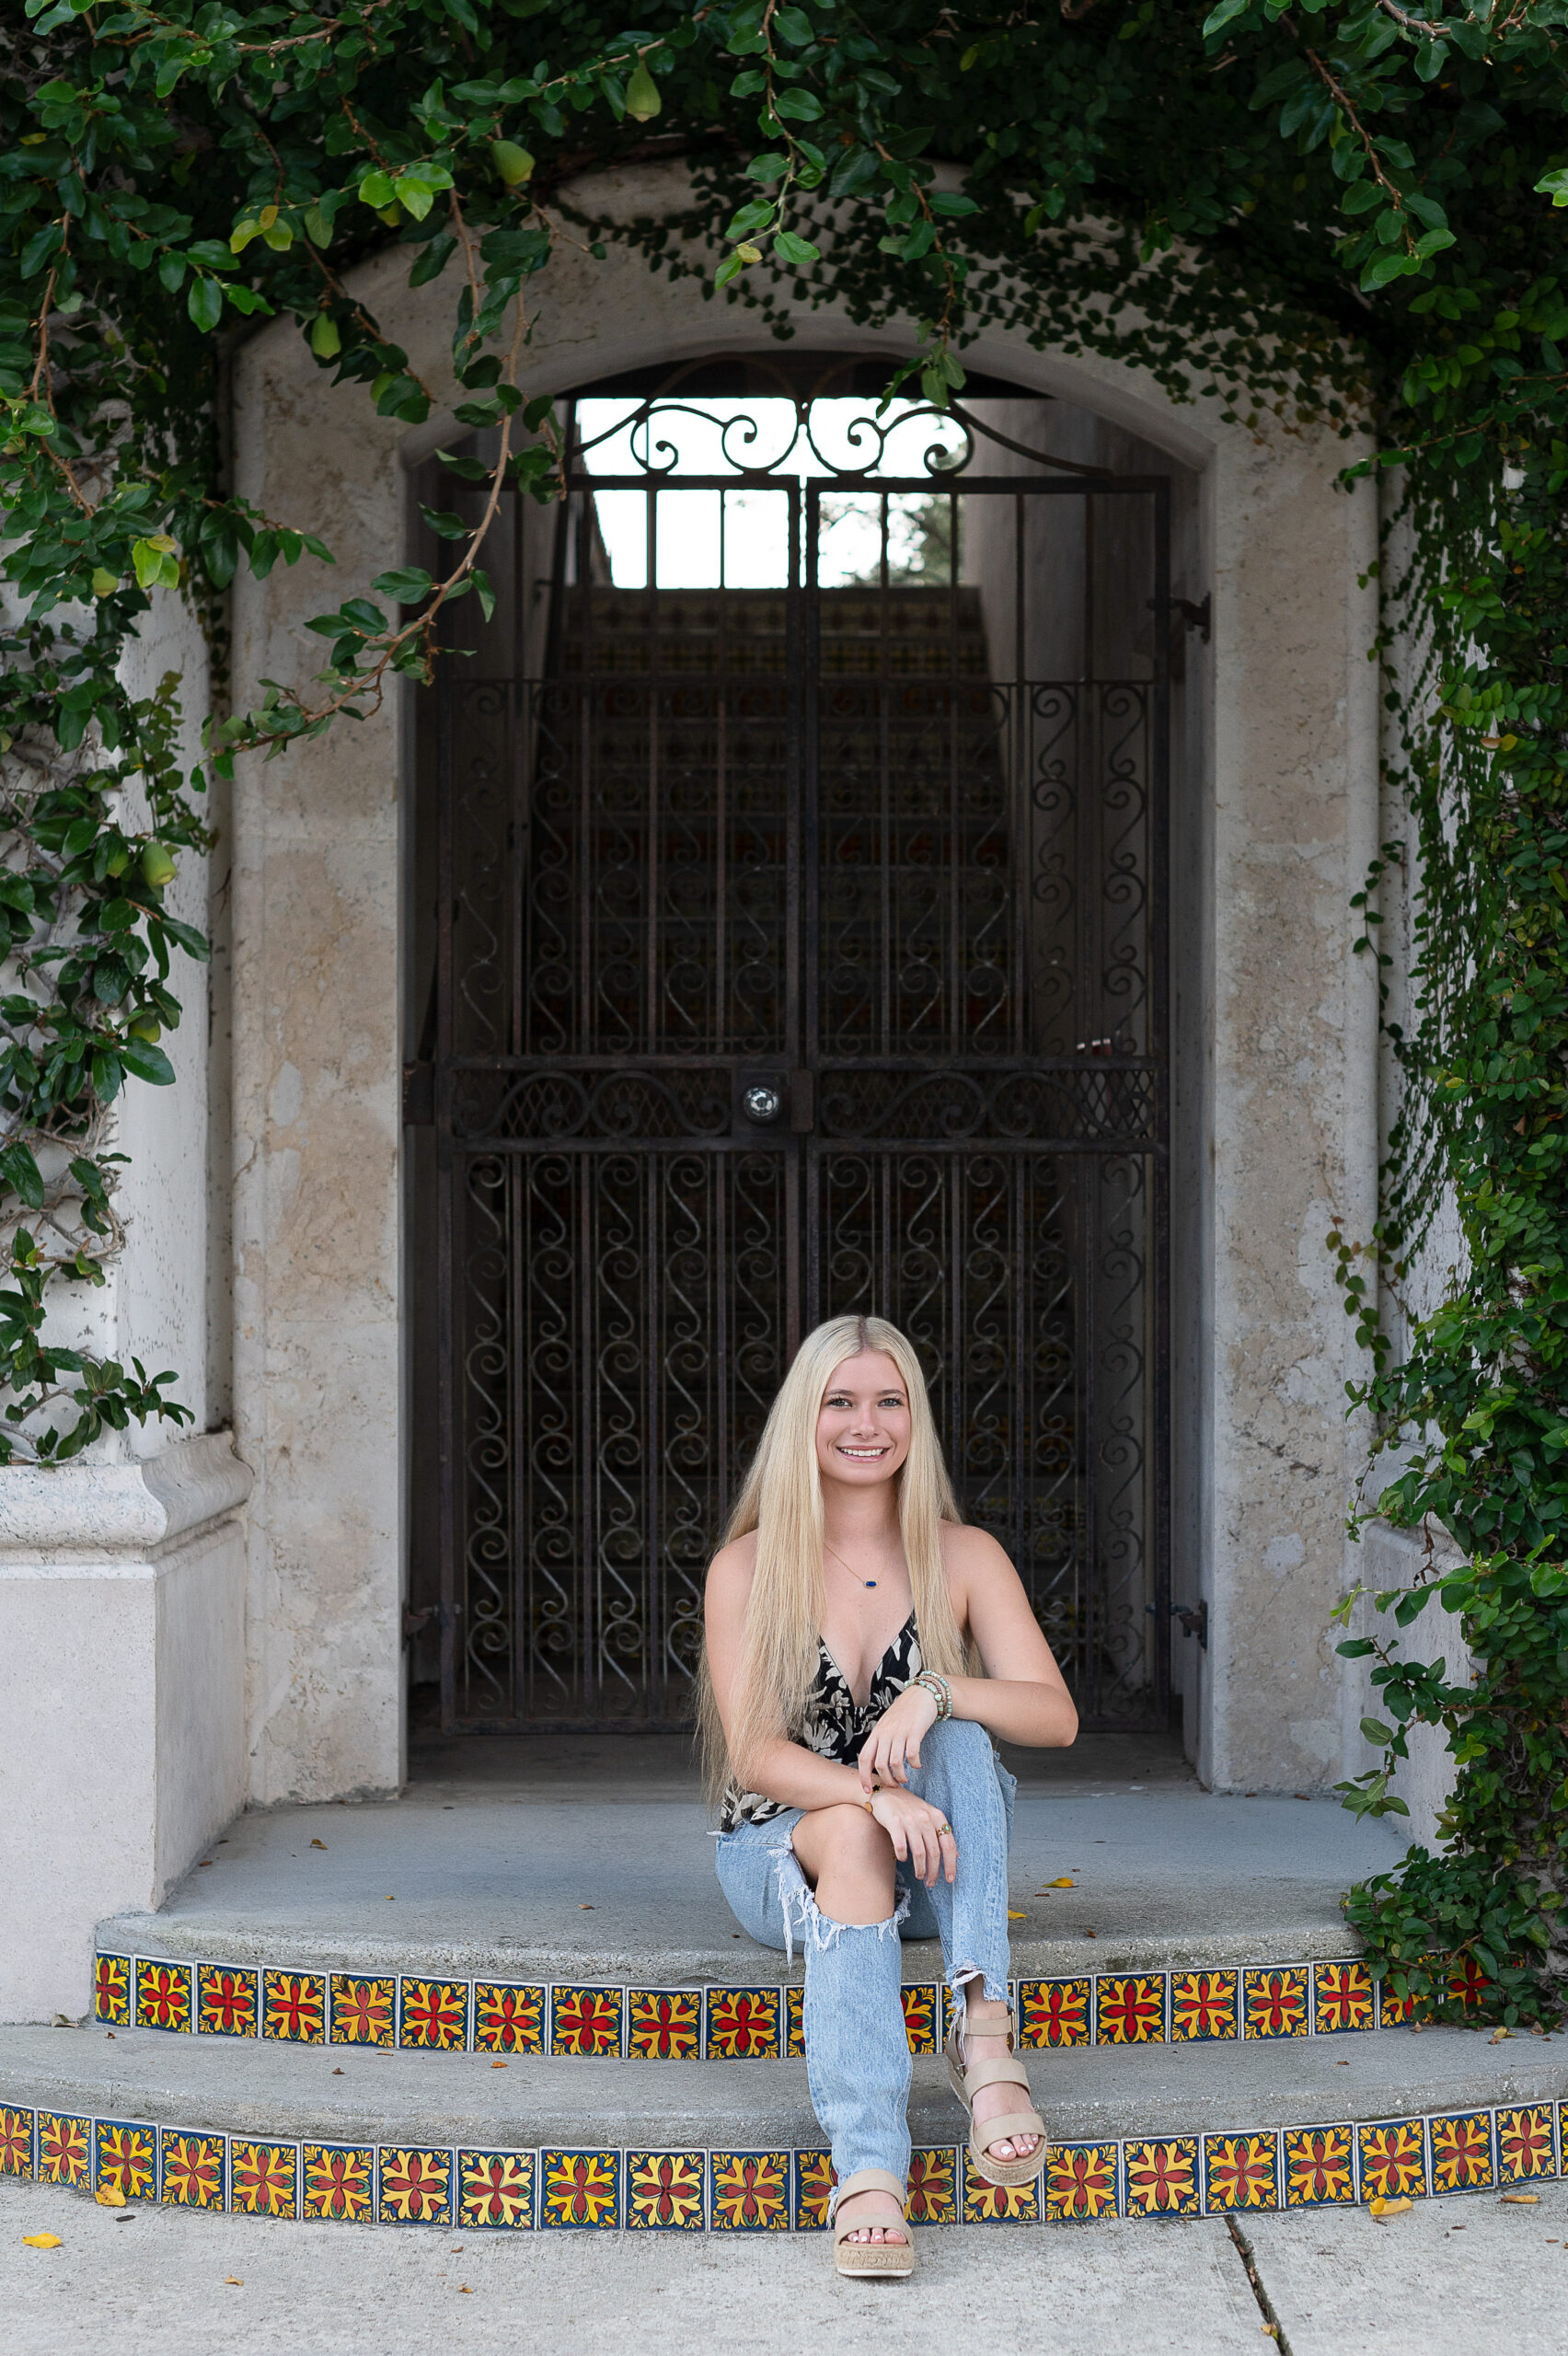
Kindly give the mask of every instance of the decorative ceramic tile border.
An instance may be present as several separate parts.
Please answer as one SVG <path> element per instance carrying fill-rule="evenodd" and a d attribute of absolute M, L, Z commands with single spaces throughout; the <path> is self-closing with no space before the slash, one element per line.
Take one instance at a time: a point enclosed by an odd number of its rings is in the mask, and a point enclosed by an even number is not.
<path fill-rule="evenodd" d="M 615 2059 L 732 2061 L 795 2056 L 801 2050 L 799 1988 L 747 1981 L 682 1988 L 615 1983 L 472 1981 L 271 1966 L 240 1967 L 103 1953 L 96 1958 L 95 2015 L 107 2026 L 284 2041 Z M 1328 1961 L 1019 1979 L 1010 1984 L 1022 2049 L 1311 2038 L 1370 2032 L 1402 2023 L 1410 2011 L 1352 1958 Z M 940 2052 L 947 2026 L 947 1992 L 941 1983 L 907 1983 L 902 1992 L 912 2053 Z M 1477 2004 L 1486 1984 L 1474 1966 L 1451 1992 L 1463 2004 Z"/>
<path fill-rule="evenodd" d="M 823 2230 L 833 2174 L 821 2150 L 590 2148 L 504 2149 L 272 2142 L 128 2119 L 74 2116 L 26 2107 L 0 2108 L 0 2175 L 91 2191 L 118 2190 L 126 2200 L 233 2214 L 494 2230 L 777 2233 Z M 975 2176 L 962 2147 L 922 2148 L 912 2154 L 908 2211 L 915 2223 L 1034 2223 L 1107 2217 L 1198 2217 L 1508 2189 L 1568 2174 L 1568 2099 L 1379 2120 L 1061 2144 L 1050 2150 L 1041 2177 L 1026 2188 L 996 2189 Z"/>

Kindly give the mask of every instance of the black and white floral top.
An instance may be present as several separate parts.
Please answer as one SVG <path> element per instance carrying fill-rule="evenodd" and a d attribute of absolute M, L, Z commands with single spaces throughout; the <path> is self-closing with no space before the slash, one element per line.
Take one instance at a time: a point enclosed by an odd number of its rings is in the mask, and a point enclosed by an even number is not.
<path fill-rule="evenodd" d="M 839 1763 L 856 1765 L 861 1746 L 881 1716 L 919 1673 L 923 1665 L 914 1610 L 873 1670 L 865 1704 L 857 1704 L 843 1670 L 819 1637 L 817 1671 L 806 1697 L 803 1724 L 793 1738 L 813 1753 Z M 728 1833 L 743 1822 L 763 1823 L 787 1811 L 787 1804 L 742 1788 L 732 1780 L 723 1799 L 720 1830 Z"/>

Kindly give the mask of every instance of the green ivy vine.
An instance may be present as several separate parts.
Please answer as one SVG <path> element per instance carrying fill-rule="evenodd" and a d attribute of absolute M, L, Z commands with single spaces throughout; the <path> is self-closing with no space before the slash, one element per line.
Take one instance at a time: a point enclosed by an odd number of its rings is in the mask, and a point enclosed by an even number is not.
<path fill-rule="evenodd" d="M 1371 1409 L 1388 1471 L 1380 1509 L 1412 1527 L 1441 1521 L 1467 1563 L 1386 1602 L 1407 1628 L 1431 1599 L 1461 1616 L 1480 1672 L 1463 1690 L 1378 1644 L 1383 1761 L 1346 1795 L 1363 1811 L 1398 1810 L 1388 1779 L 1416 1721 L 1445 1725 L 1458 1764 L 1446 1847 L 1351 1895 L 1373 1967 L 1418 2004 L 1555 2017 L 1567 1971 L 1561 1861 L 1568 1825 L 1564 1109 L 1568 875 L 1562 491 L 1568 479 L 1567 0 L 1406 7 L 1394 0 L 1067 0 L 1036 14 L 923 0 L 651 0 L 630 28 L 584 0 L 29 0 L 0 27 L 0 549 L 5 667 L 0 682 L 0 919 L 8 929 L 0 1051 L 0 1459 L 62 1460 L 127 1421 L 184 1416 L 168 1376 L 53 1345 L 50 1313 L 119 1249 L 113 1115 L 122 1087 L 172 1077 L 158 1038 L 179 1021 L 176 963 L 206 948 L 167 907 L 180 854 L 202 852 L 207 781 L 375 709 L 392 678 L 430 676 L 440 608 L 467 594 L 487 601 L 483 534 L 504 491 L 555 496 L 563 456 L 552 410 L 528 388 L 529 283 L 565 238 L 601 257 L 616 235 L 787 337 L 829 299 L 863 322 L 917 323 L 895 378 L 940 404 L 963 386 L 963 348 L 981 328 L 1146 366 L 1176 400 L 1218 396 L 1228 418 L 1368 433 L 1398 485 L 1379 647 L 1409 821 L 1401 859 L 1417 913 L 1416 998 L 1394 1041 L 1405 1088 L 1375 1236 L 1334 1241 L 1369 1369 L 1352 1403 Z M 437 401 L 356 290 L 354 265 L 387 245 L 405 252 L 409 283 L 450 285 L 459 424 L 498 430 L 488 481 L 480 525 L 427 510 L 451 569 L 396 566 L 317 617 L 321 667 L 206 725 L 202 763 L 179 764 L 179 683 L 137 701 L 123 687 L 127 646 L 159 597 L 213 613 L 240 568 L 333 561 L 305 517 L 263 515 L 226 484 L 214 418 L 225 352 L 269 319 L 291 318 L 322 370 L 389 418 L 422 421 Z M 684 158 L 692 193 L 683 216 L 617 230 L 577 209 L 585 166 L 658 156 Z M 1463 1262 L 1417 1313 L 1401 1309 L 1438 1198 L 1456 1206 Z M 1378 955 L 1374 876 L 1364 953 Z"/>

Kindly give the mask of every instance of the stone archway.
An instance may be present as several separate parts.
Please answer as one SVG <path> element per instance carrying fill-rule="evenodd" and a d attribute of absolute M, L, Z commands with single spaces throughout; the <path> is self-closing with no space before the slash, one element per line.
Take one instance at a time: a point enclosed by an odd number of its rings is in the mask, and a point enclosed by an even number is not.
<path fill-rule="evenodd" d="M 1208 1653 L 1182 1641 L 1200 1772 L 1216 1784 L 1321 1784 L 1339 1768 L 1339 1673 L 1322 1631 L 1340 1578 L 1351 1450 L 1342 1415 L 1347 1345 L 1320 1237 L 1335 1209 L 1356 1230 L 1372 1216 L 1377 1157 L 1375 979 L 1354 963 L 1349 904 L 1378 842 L 1377 676 L 1365 658 L 1375 627 L 1376 491 L 1333 489 L 1348 451 L 1337 436 L 1227 423 L 1216 396 L 1177 406 L 1137 367 L 1043 352 L 991 332 L 965 355 L 976 368 L 1056 397 L 1084 436 L 1131 434 L 1184 468 L 1191 489 L 1177 560 L 1177 592 L 1212 599 L 1212 644 L 1192 648 L 1183 725 L 1193 796 L 1172 885 L 1190 953 L 1178 981 L 1177 1189 L 1187 1207 L 1177 1242 L 1181 1600 L 1209 1604 Z M 252 1797 L 319 1796 L 396 1784 L 402 1773 L 400 1637 L 407 1466 L 400 1120 L 404 1027 L 402 818 L 409 733 L 408 702 L 392 698 L 376 720 L 241 773 L 233 809 L 236 1419 L 241 1450 L 255 1466 L 248 1601 Z M 458 430 L 448 416 L 412 430 L 370 417 L 359 387 L 330 388 L 291 324 L 244 347 L 235 370 L 236 487 L 269 514 L 317 530 L 337 551 L 334 599 L 395 561 L 407 542 L 409 468 Z M 554 392 L 656 361 L 755 343 L 752 316 L 616 247 L 603 264 L 567 249 L 536 282 L 529 389 Z M 234 697 L 259 701 L 261 679 L 306 675 L 323 580 L 306 567 L 236 587 Z M 409 292 L 395 248 L 363 272 L 364 296 L 425 381 L 447 385 L 448 302 L 440 285 Z M 685 181 L 674 165 L 601 175 L 576 191 L 587 209 L 653 216 L 678 209 Z M 901 351 L 895 332 L 868 335 L 829 306 L 809 321 L 816 349 Z"/>

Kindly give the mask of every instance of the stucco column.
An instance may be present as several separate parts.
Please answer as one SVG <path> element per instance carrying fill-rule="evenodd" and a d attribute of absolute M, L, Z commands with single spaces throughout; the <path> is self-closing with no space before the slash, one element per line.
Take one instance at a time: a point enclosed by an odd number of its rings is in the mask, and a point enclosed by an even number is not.
<path fill-rule="evenodd" d="M 1364 579 L 1376 550 L 1376 487 L 1337 488 L 1334 476 L 1358 451 L 1324 434 L 1296 461 L 1261 440 L 1251 454 L 1229 445 L 1216 458 L 1215 595 L 1214 999 L 1212 1062 L 1213 1274 L 1212 1706 L 1204 1773 L 1217 1787 L 1320 1788 L 1339 1772 L 1342 1671 L 1328 1619 L 1343 1578 L 1344 1513 L 1361 1448 L 1345 1417 L 1344 1383 L 1355 1369 L 1326 1237 L 1335 1213 L 1362 1240 L 1375 1213 L 1377 1174 L 1376 967 L 1351 953 L 1359 925 L 1350 906 L 1376 842 L 1378 803 L 1376 592 Z"/>
<path fill-rule="evenodd" d="M 401 696 L 395 682 L 380 709 L 271 762 L 248 757 L 236 773 L 233 849 L 235 1406 L 237 1443 L 258 1469 L 249 1539 L 248 1737 L 253 1799 L 309 1798 L 397 1787 L 402 1772 L 398 1668 L 401 1522 L 398 1386 L 399 1080 L 398 852 Z M 304 627 L 398 560 L 403 535 L 400 426 L 376 419 L 361 387 L 332 387 L 293 330 L 249 345 L 236 365 L 236 489 L 270 514 L 321 534 L 338 560 L 330 571 L 307 559 L 261 583 L 242 572 L 235 595 L 234 695 L 236 707 L 260 702 L 266 677 L 307 686 L 326 643 Z"/>
<path fill-rule="evenodd" d="M 0 2021 L 28 2021 L 88 2011 L 94 1926 L 123 1909 L 156 1908 L 198 1852 L 243 1806 L 243 1537 L 236 1515 L 251 1482 L 226 1433 L 189 1439 L 139 1462 L 8 1469 L 0 1486 Z"/>

